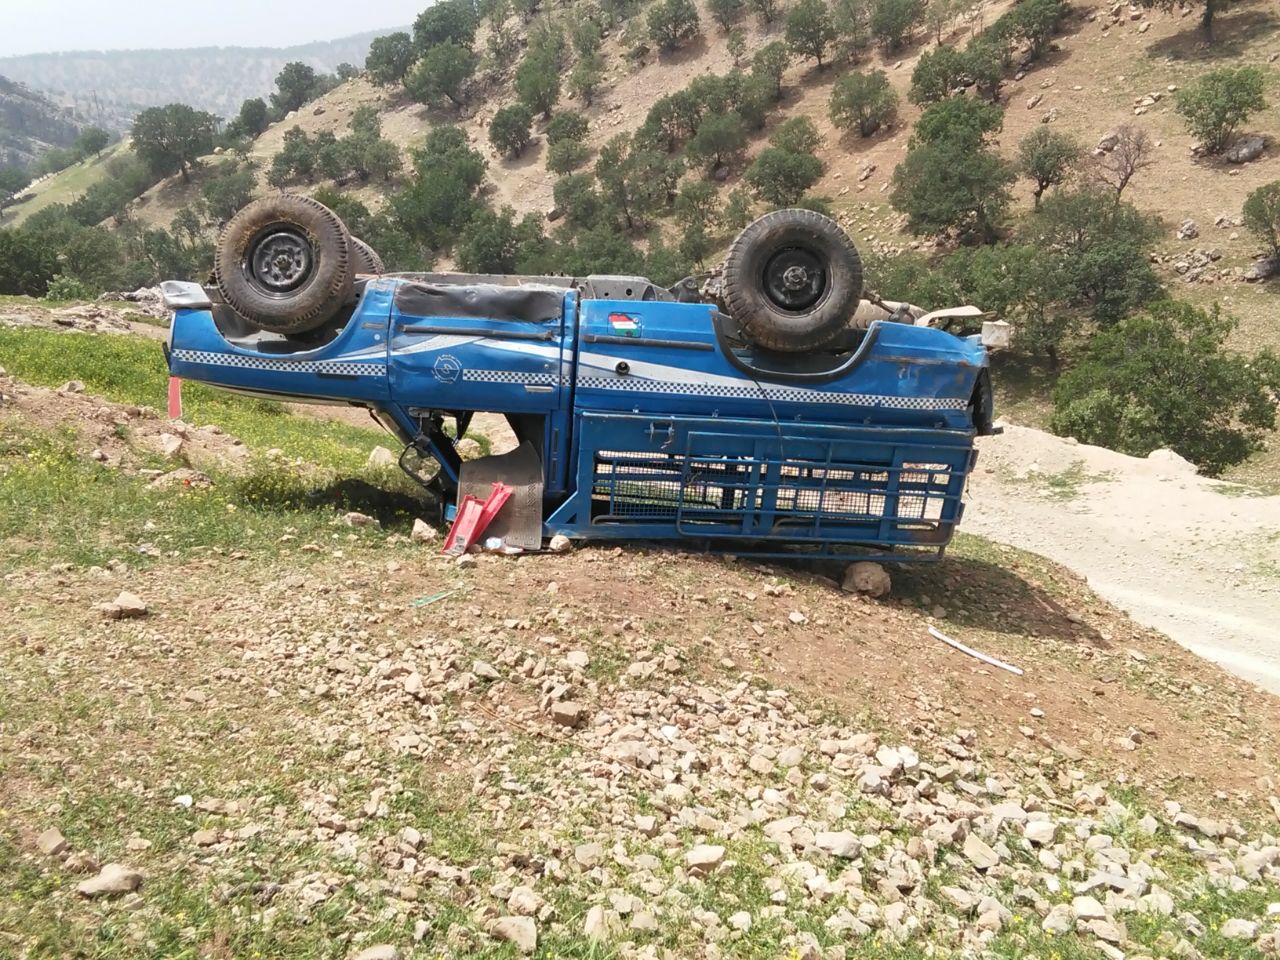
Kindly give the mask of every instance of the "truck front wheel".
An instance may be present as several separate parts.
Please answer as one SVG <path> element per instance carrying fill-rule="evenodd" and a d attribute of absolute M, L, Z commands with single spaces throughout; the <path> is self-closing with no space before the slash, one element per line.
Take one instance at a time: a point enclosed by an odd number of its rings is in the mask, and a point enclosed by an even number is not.
<path fill-rule="evenodd" d="M 330 209 L 310 198 L 289 193 L 257 199 L 239 211 L 224 227 L 215 250 L 215 280 L 227 304 L 245 319 L 267 331 L 283 334 L 305 333 L 326 323 L 349 299 L 355 272 L 353 242 L 344 224 Z"/>

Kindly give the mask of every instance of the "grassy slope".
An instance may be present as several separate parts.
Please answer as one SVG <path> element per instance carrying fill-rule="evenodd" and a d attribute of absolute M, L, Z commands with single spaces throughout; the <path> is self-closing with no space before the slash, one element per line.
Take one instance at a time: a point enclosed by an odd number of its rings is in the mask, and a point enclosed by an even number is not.
<path fill-rule="evenodd" d="M 78 162 L 29 189 L 35 196 L 30 200 L 6 209 L 0 216 L 0 227 L 18 227 L 32 215 L 55 204 L 69 204 L 80 196 L 92 185 L 106 176 L 106 162 L 122 148 L 123 144 L 116 144 L 103 151 L 100 156 Z"/>

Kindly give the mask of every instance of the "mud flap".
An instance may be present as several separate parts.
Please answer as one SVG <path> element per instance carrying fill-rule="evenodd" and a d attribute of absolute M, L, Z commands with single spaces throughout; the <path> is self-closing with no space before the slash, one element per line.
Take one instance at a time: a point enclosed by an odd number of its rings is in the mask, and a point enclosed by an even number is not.
<path fill-rule="evenodd" d="M 462 462 L 457 500 L 461 504 L 468 495 L 483 499 L 490 493 L 495 482 L 503 483 L 513 490 L 509 500 L 485 532 L 485 538 L 500 538 L 509 546 L 516 546 L 526 550 L 540 550 L 542 545 L 544 476 L 542 463 L 532 443 L 525 442 L 512 452 Z"/>

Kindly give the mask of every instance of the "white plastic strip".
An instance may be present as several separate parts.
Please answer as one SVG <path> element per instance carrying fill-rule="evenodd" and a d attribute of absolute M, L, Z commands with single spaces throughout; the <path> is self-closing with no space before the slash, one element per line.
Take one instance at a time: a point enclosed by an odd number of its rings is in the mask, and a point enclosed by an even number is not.
<path fill-rule="evenodd" d="M 1022 669 L 999 660 L 956 641 L 950 638 L 931 626 L 929 630 L 929 634 L 958 650 L 981 661 L 1019 676 L 1025 674 Z"/>

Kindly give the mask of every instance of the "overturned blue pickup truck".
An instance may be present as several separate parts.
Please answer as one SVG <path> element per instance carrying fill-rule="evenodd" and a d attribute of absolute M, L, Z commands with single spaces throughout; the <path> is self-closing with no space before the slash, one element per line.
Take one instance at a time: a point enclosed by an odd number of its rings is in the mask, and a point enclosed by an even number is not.
<path fill-rule="evenodd" d="M 217 249 L 214 287 L 172 281 L 162 287 L 173 317 L 166 353 L 171 375 L 257 396 L 364 407 L 403 444 L 402 467 L 422 483 L 424 461 L 438 462 L 427 484 L 442 504 L 501 480 L 517 491 L 505 508 L 504 537 L 527 549 L 558 533 L 574 539 L 680 541 L 685 547 L 761 555 L 876 553 L 881 560 L 940 557 L 962 515 L 965 480 L 975 460 L 973 437 L 993 431 L 988 348 L 1008 335 L 1003 324 L 985 323 L 982 335 L 957 336 L 941 328 L 955 316 L 978 316 L 974 307 L 928 314 L 910 305 L 864 301 L 860 256 L 838 224 L 809 210 L 781 210 L 762 217 L 738 235 L 721 271 L 663 289 L 639 277 L 593 276 L 583 278 L 384 273 L 380 259 L 327 208 L 303 196 L 279 195 L 252 202 L 224 227 Z M 512 453 L 463 462 L 455 448 L 478 411 L 504 414 L 520 444 Z"/>

